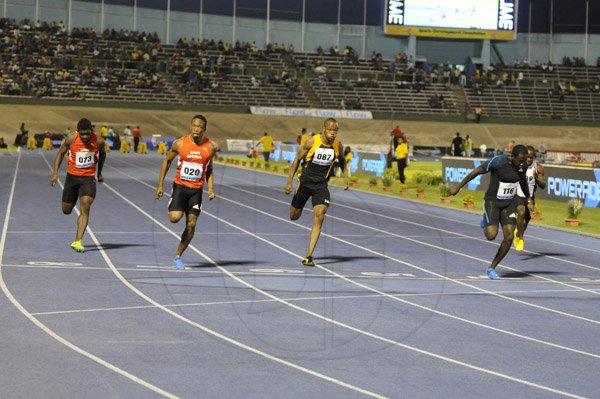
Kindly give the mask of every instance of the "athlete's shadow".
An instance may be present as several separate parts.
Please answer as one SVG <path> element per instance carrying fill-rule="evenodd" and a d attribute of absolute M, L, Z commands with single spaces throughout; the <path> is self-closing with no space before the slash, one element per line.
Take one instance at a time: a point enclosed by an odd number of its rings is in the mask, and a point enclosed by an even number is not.
<path fill-rule="evenodd" d="M 88 248 L 86 247 L 85 251 L 87 252 L 105 250 L 109 250 L 125 248 L 136 247 L 143 247 L 150 246 L 147 244 L 141 244 L 113 243 L 103 243 L 98 246 Z"/>
<path fill-rule="evenodd" d="M 381 259 L 380 257 L 372 256 L 331 256 L 327 257 L 319 257 L 316 262 L 320 265 L 349 262 L 364 259 Z"/>
<path fill-rule="evenodd" d="M 233 266 L 241 266 L 249 264 L 258 265 L 258 263 L 254 261 L 247 261 L 238 260 L 234 261 L 216 261 L 216 265 L 212 263 L 208 262 L 199 263 L 195 264 L 186 264 L 186 268 L 196 269 L 197 268 L 214 268 L 218 266 L 224 266 L 222 267 Z"/>
<path fill-rule="evenodd" d="M 508 272 L 500 274 L 500 277 L 507 278 L 521 278 L 528 277 L 532 275 L 560 275 L 565 273 L 553 271 L 515 271 L 513 272 Z"/>
<path fill-rule="evenodd" d="M 562 256 L 566 257 L 570 254 L 562 253 L 526 253 L 521 255 L 518 257 L 522 260 L 527 260 L 541 258 L 547 256 Z"/>

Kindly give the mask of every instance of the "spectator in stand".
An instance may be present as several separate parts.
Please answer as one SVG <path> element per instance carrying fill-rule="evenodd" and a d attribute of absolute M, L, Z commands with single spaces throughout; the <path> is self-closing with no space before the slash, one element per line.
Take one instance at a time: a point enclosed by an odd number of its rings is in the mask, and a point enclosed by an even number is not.
<path fill-rule="evenodd" d="M 465 154 L 463 154 L 467 157 L 471 157 L 472 155 L 473 146 L 473 142 L 469 135 L 467 134 L 465 138 L 463 146 L 464 146 L 464 150 Z"/>
<path fill-rule="evenodd" d="M 482 113 L 482 109 L 479 105 L 478 107 L 475 107 L 475 111 L 476 123 L 480 123 Z"/>
<path fill-rule="evenodd" d="M 273 139 L 266 131 L 263 136 L 259 141 L 262 145 L 262 152 L 264 160 L 266 164 L 269 163 L 270 153 L 274 150 L 273 143 Z"/>
<path fill-rule="evenodd" d="M 132 132 L 133 136 L 134 146 L 134 152 L 138 152 L 139 143 L 142 135 L 141 132 L 139 125 L 135 127 Z"/>
<path fill-rule="evenodd" d="M 464 142 L 462 137 L 461 137 L 459 132 L 456 132 L 456 134 L 451 144 L 452 150 L 452 155 L 455 156 L 460 156 L 462 155 L 463 147 Z"/>

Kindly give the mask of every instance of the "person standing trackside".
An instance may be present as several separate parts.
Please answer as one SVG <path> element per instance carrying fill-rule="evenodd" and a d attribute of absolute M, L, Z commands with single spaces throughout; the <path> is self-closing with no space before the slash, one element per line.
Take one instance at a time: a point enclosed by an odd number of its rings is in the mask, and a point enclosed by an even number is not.
<path fill-rule="evenodd" d="M 136 126 L 132 131 L 134 143 L 134 152 L 137 153 L 140 140 L 142 135 L 141 136 L 141 131 L 139 126 Z"/>
<path fill-rule="evenodd" d="M 464 142 L 458 131 L 452 141 L 452 155 L 455 156 L 461 156 L 462 154 L 463 146 Z"/>
<path fill-rule="evenodd" d="M 124 130 L 123 129 L 124 138 L 127 144 L 130 146 L 132 145 L 132 132 L 129 125 L 128 124 Z"/>
<path fill-rule="evenodd" d="M 321 232 L 322 225 L 330 202 L 330 194 L 327 183 L 332 172 L 334 160 L 338 160 L 340 167 L 344 172 L 345 182 L 345 190 L 349 189 L 349 181 L 348 166 L 345 159 L 343 146 L 337 137 L 338 129 L 338 122 L 333 118 L 327 118 L 324 123 L 321 134 L 309 137 L 300 149 L 291 166 L 284 190 L 286 194 L 292 193 L 292 182 L 299 165 L 301 159 L 305 159 L 297 188 L 290 207 L 290 220 L 298 220 L 306 203 L 311 196 L 314 216 L 306 257 L 301 261 L 304 266 L 315 266 L 312 256 Z"/>
<path fill-rule="evenodd" d="M 266 131 L 263 136 L 259 141 L 262 145 L 262 152 L 265 163 L 269 163 L 269 161 L 270 155 L 273 149 L 273 139 Z"/>
<path fill-rule="evenodd" d="M 212 173 L 212 159 L 216 152 L 216 147 L 208 138 L 204 137 L 207 125 L 207 119 L 202 115 L 195 115 L 191 121 L 189 134 L 175 140 L 161 165 L 157 186 L 154 199 L 159 200 L 163 195 L 163 188 L 164 180 L 173 160 L 178 156 L 177 170 L 173 183 L 171 198 L 168 205 L 168 211 L 169 220 L 173 223 L 179 222 L 185 213 L 186 217 L 186 225 L 175 253 L 174 263 L 177 269 L 185 269 L 185 265 L 181 259 L 182 254 L 186 249 L 194 236 L 197 219 L 201 211 L 203 186 L 206 180 L 208 187 L 208 197 L 211 201 L 215 196 L 213 189 L 214 177 Z"/>
<path fill-rule="evenodd" d="M 399 177 L 401 184 L 405 184 L 405 176 L 404 171 L 407 166 L 408 149 L 407 140 L 405 136 L 400 137 L 400 142 L 396 148 L 395 152 Z"/>
<path fill-rule="evenodd" d="M 70 214 L 75 206 L 79 197 L 80 213 L 77 219 L 77 228 L 75 240 L 71 244 L 71 248 L 77 252 L 84 252 L 85 248 L 82 243 L 82 238 L 88 224 L 90 209 L 96 195 L 96 181 L 93 175 L 97 174 L 97 179 L 100 184 L 104 182 L 102 171 L 106 155 L 104 140 L 93 132 L 92 124 L 88 119 L 83 118 L 78 122 L 76 132 L 67 137 L 63 142 L 55 158 L 50 183 L 54 187 L 58 180 L 58 171 L 66 153 L 67 155 L 67 171 L 62 198 L 62 210 L 64 214 Z"/>

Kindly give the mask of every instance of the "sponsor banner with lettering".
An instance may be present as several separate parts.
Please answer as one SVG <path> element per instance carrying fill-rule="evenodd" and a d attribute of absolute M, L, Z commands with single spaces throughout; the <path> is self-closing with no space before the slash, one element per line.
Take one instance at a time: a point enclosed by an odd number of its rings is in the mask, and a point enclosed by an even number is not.
<path fill-rule="evenodd" d="M 328 109 L 306 108 L 276 107 L 271 107 L 251 106 L 250 109 L 251 113 L 255 115 L 280 116 L 314 117 L 323 118 L 334 118 L 339 119 L 343 118 L 350 119 L 373 119 L 371 111 L 351 110 L 332 110 Z"/>
<path fill-rule="evenodd" d="M 600 204 L 600 169 L 573 167 L 543 164 L 547 185 L 545 189 L 538 188 L 535 194 L 536 198 L 565 202 L 573 198 L 581 199 L 586 207 L 597 208 Z M 442 157 L 443 177 L 446 182 L 455 184 L 461 181 L 472 170 L 482 164 L 487 159 L 475 159 Z M 470 190 L 486 190 L 489 184 L 490 174 L 488 173 L 474 179 L 467 185 Z"/>

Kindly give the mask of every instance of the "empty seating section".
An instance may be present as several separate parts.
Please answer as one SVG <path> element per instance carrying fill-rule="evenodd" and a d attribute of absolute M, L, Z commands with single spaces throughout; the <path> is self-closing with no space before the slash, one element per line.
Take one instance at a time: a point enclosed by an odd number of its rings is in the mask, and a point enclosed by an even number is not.
<path fill-rule="evenodd" d="M 505 69 L 509 77 L 522 74 L 523 79 L 517 84 L 515 78 L 509 78 L 506 85 L 496 85 L 497 81 L 488 81 L 483 90 L 479 93 L 469 88 L 465 88 L 465 94 L 470 108 L 481 107 L 484 115 L 499 117 L 509 117 L 555 119 L 582 120 L 587 121 L 600 120 L 600 94 L 598 85 L 600 84 L 600 68 L 594 67 L 553 66 L 551 72 L 546 68 L 529 68 L 517 67 Z"/>

